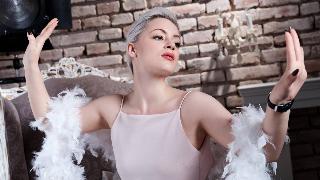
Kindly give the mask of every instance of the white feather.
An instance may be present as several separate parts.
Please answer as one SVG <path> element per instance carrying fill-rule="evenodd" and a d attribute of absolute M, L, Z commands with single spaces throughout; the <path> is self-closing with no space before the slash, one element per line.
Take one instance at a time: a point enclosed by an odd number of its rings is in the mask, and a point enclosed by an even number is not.
<path fill-rule="evenodd" d="M 92 133 L 80 134 L 79 115 L 79 108 L 89 102 L 91 99 L 86 97 L 85 91 L 77 86 L 72 90 L 66 90 L 59 93 L 58 97 L 50 99 L 49 104 L 50 111 L 46 114 L 46 120 L 41 119 L 31 123 L 31 127 L 44 131 L 46 135 L 40 152 L 35 153 L 35 158 L 33 162 L 33 167 L 39 180 L 57 179 L 70 180 L 84 180 L 84 169 L 78 165 L 81 161 L 86 148 L 95 156 L 101 151 L 105 160 L 111 160 L 115 170 L 115 163 L 110 135 L 110 130 L 100 130 Z M 245 180 L 249 179 L 266 180 L 270 180 L 271 171 L 268 169 L 266 159 L 263 148 L 269 141 L 269 137 L 263 133 L 261 126 L 265 114 L 261 107 L 257 110 L 254 106 L 251 105 L 242 107 L 242 112 L 233 114 L 232 121 L 232 133 L 235 138 L 227 150 L 216 144 L 212 143 L 212 154 L 215 160 L 215 164 L 212 168 L 207 179 L 215 179 L 219 177 L 229 180 Z M 274 173 L 276 170 L 276 163 L 271 163 Z M 113 179 L 120 179 L 116 172 Z"/>

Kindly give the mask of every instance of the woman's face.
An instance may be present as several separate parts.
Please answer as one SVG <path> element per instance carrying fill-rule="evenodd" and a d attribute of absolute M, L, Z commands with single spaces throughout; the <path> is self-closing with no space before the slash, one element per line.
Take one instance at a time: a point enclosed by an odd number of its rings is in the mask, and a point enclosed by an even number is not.
<path fill-rule="evenodd" d="M 150 73 L 155 76 L 166 77 L 173 73 L 177 65 L 179 58 L 179 49 L 181 41 L 179 31 L 175 24 L 173 24 L 170 20 L 163 18 L 155 18 L 148 23 L 136 42 L 134 44 L 134 50 L 137 56 L 133 58 L 133 64 L 136 70 L 141 72 L 142 71 Z"/>

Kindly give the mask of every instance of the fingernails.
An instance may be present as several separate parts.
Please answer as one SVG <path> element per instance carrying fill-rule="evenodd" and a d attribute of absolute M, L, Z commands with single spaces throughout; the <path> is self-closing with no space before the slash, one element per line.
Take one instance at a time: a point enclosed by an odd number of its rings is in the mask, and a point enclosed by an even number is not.
<path fill-rule="evenodd" d="M 291 33 L 292 28 L 293 27 L 289 26 L 289 30 Z"/>
<path fill-rule="evenodd" d="M 294 77 L 295 76 L 298 74 L 299 70 L 300 69 L 296 69 L 291 73 Z"/>

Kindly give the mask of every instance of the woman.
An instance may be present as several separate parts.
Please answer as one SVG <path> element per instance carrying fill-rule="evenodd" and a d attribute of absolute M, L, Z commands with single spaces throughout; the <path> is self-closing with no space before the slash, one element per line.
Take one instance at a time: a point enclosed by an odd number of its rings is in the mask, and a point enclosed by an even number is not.
<path fill-rule="evenodd" d="M 108 96 L 101 97 L 81 107 L 80 112 L 80 126 L 82 132 L 89 132 L 104 128 L 111 129 L 112 143 L 119 174 L 122 179 L 182 179 L 186 180 L 205 179 L 212 162 L 208 152 L 208 139 L 211 138 L 226 148 L 233 139 L 231 132 L 231 113 L 226 109 L 213 97 L 199 91 L 189 92 L 170 87 L 164 80 L 175 71 L 179 57 L 179 50 L 181 38 L 176 18 L 173 13 L 164 8 L 154 8 L 140 16 L 138 20 L 134 22 L 128 33 L 127 44 L 128 63 L 133 73 L 134 84 L 133 91 L 125 96 L 115 94 Z M 29 41 L 23 60 L 25 67 L 26 82 L 32 110 L 35 118 L 44 117 L 47 112 L 49 96 L 43 83 L 38 65 L 39 56 L 43 45 L 58 23 L 58 19 L 52 19 L 36 39 L 32 34 L 27 34 Z M 296 31 L 291 28 L 285 35 L 287 50 L 287 66 L 285 72 L 272 90 L 268 98 L 274 104 L 285 103 L 294 99 L 307 77 L 304 62 L 303 50 L 300 45 Z M 275 148 L 270 143 L 265 146 L 267 160 L 271 162 L 277 160 L 283 147 L 284 139 L 287 130 L 290 111 L 278 112 L 272 109 L 272 103 L 266 110 L 266 115 L 263 121 L 263 131 L 271 137 L 271 142 Z"/>

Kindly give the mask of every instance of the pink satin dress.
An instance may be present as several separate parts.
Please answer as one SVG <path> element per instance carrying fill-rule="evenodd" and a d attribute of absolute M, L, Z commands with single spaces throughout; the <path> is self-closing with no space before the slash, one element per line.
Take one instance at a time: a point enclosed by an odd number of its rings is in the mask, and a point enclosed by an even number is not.
<path fill-rule="evenodd" d="M 165 113 L 153 114 L 147 115 L 129 114 L 122 112 L 122 107 L 124 102 L 122 97 L 121 106 L 113 125 L 111 129 L 111 139 L 116 162 L 116 168 L 122 180 L 205 180 L 213 162 L 210 150 L 209 137 L 207 136 L 204 142 L 199 150 L 193 146 L 187 137 L 182 126 L 180 113 L 183 102 L 186 97 L 191 91 L 188 91 L 183 97 L 178 109 Z"/>

